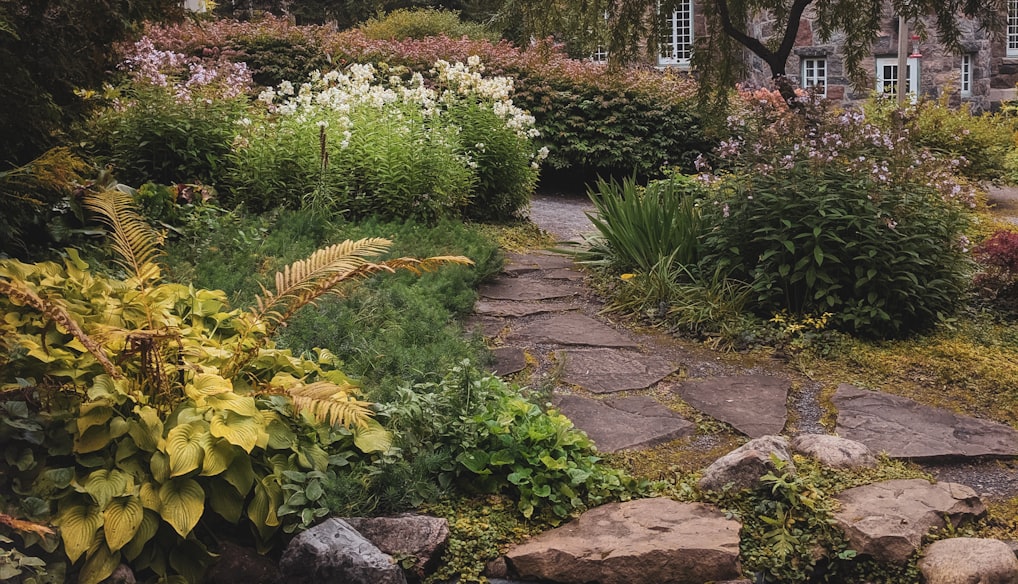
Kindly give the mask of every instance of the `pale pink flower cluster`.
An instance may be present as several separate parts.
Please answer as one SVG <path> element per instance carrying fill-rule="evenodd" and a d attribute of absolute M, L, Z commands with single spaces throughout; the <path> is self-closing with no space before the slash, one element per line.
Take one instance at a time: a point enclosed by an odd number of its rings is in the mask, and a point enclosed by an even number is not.
<path fill-rule="evenodd" d="M 195 99 L 209 100 L 219 98 L 234 98 L 245 94 L 253 85 L 251 74 L 245 63 L 219 58 L 214 60 L 187 56 L 173 51 L 157 49 L 147 36 L 132 44 L 119 68 L 129 72 L 132 82 L 170 88 L 178 101 L 189 101 Z"/>

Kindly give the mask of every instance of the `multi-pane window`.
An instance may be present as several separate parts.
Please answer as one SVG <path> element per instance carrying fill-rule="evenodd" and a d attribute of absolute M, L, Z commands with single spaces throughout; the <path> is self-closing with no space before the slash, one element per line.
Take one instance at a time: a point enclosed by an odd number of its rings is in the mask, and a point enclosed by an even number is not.
<path fill-rule="evenodd" d="M 970 54 L 966 54 L 961 56 L 960 83 L 960 92 L 962 96 L 972 96 L 972 58 Z"/>
<path fill-rule="evenodd" d="M 876 89 L 878 93 L 890 96 L 897 94 L 899 77 L 898 72 L 898 57 L 876 58 Z M 911 57 L 907 59 L 905 92 L 910 94 L 913 102 L 916 98 L 919 83 L 919 62 L 917 58 Z"/>
<path fill-rule="evenodd" d="M 1018 0 L 1008 0 L 1007 33 L 1007 56 L 1018 56 Z"/>
<path fill-rule="evenodd" d="M 825 58 L 804 58 L 802 61 L 802 87 L 822 97 L 826 97 L 827 93 L 827 62 Z"/>
<path fill-rule="evenodd" d="M 659 43 L 661 51 L 657 62 L 661 65 L 677 65 L 688 66 L 692 56 L 694 41 L 694 23 L 693 0 L 681 0 L 674 11 L 670 15 L 665 15 L 661 37 Z"/>

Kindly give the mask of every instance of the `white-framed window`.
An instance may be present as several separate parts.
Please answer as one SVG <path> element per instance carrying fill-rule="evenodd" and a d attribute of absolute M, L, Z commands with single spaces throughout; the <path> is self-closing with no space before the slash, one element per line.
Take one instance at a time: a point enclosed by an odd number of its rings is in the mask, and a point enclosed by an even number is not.
<path fill-rule="evenodd" d="M 591 54 L 590 60 L 596 63 L 607 63 L 609 55 L 608 48 L 606 44 L 599 43 Z M 603 30 L 607 29 L 609 25 L 609 13 L 606 9 L 603 14 Z M 603 38 L 604 34 L 598 34 L 599 38 Z"/>
<path fill-rule="evenodd" d="M 960 94 L 964 97 L 972 96 L 972 56 L 969 54 L 965 54 L 961 56 L 960 77 Z"/>
<path fill-rule="evenodd" d="M 820 57 L 815 58 L 803 58 L 801 62 L 802 63 L 801 84 L 803 88 L 811 91 L 821 97 L 827 97 L 827 62 L 826 58 Z"/>
<path fill-rule="evenodd" d="M 892 96 L 897 94 L 899 77 L 898 72 L 898 58 L 894 57 L 876 58 L 876 90 L 878 94 Z M 917 99 L 917 91 L 919 87 L 919 58 L 907 58 L 905 91 L 913 102 Z"/>
<path fill-rule="evenodd" d="M 1007 29 L 1007 42 L 1006 55 L 1009 57 L 1018 57 L 1018 0 L 1008 0 Z"/>
<path fill-rule="evenodd" d="M 663 66 L 668 65 L 689 66 L 692 56 L 694 41 L 694 19 L 693 0 L 681 0 L 674 11 L 664 17 L 664 24 L 659 41 L 659 51 L 658 64 Z"/>

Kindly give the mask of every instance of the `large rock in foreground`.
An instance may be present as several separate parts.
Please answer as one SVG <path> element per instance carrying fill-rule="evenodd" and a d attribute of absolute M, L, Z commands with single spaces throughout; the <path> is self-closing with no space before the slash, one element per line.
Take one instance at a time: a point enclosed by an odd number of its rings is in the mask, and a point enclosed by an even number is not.
<path fill-rule="evenodd" d="M 779 436 L 764 436 L 750 441 L 720 458 L 705 469 L 704 474 L 699 483 L 700 488 L 707 491 L 720 491 L 728 484 L 735 490 L 755 488 L 760 485 L 760 479 L 765 475 L 772 472 L 780 476 L 781 472 L 794 473 L 795 469 L 789 449 L 789 444 L 786 438 Z M 779 472 L 772 456 L 786 463 L 784 470 Z"/>
<path fill-rule="evenodd" d="M 985 506 L 973 490 L 965 485 L 945 482 L 934 484 L 922 479 L 886 481 L 848 489 L 837 496 L 842 508 L 835 515 L 836 520 L 845 533 L 851 549 L 882 562 L 903 563 L 920 547 L 922 538 L 932 529 L 946 527 L 945 519 L 955 526 L 974 521 L 986 514 Z"/>
<path fill-rule="evenodd" d="M 1010 547 L 1005 543 L 996 539 L 956 538 L 937 541 L 928 546 L 918 564 L 925 584 L 1018 584 L 1018 560 Z"/>
<path fill-rule="evenodd" d="M 450 537 L 450 532 L 447 519 L 423 515 L 406 514 L 393 517 L 354 517 L 344 519 L 347 523 L 384 553 L 392 556 L 413 557 L 415 570 L 420 576 L 435 566 Z"/>
<path fill-rule="evenodd" d="M 680 503 L 669 499 L 655 498 L 605 505 L 588 511 L 572 522 L 542 534 L 508 552 L 507 558 L 514 571 L 522 578 L 568 584 L 697 584 L 740 577 L 739 552 L 739 524 L 709 506 L 696 503 Z"/>
<path fill-rule="evenodd" d="M 996 456 L 1005 457 L 1018 456 L 1018 431 L 1003 424 L 960 415 L 950 411 L 923 405 L 908 399 L 880 392 L 863 390 L 848 384 L 841 384 L 832 400 L 838 412 L 837 433 L 841 436 L 864 443 L 877 453 L 882 451 L 895 458 L 932 459 L 947 457 Z"/>
<path fill-rule="evenodd" d="M 284 552 L 280 562 L 280 581 L 289 584 L 320 584 L 328 582 L 341 582 L 345 584 L 407 584 L 402 570 L 389 555 L 385 554 L 344 521 L 338 518 L 332 518 L 300 534 L 291 541 Z"/>

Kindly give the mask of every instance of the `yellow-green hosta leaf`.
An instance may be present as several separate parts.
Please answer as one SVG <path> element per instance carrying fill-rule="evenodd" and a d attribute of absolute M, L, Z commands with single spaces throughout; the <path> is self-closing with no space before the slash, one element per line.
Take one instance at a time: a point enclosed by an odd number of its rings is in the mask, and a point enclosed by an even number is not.
<path fill-rule="evenodd" d="M 55 519 L 55 523 L 60 526 L 60 533 L 69 562 L 74 563 L 87 550 L 88 550 L 99 535 L 99 530 L 103 524 L 103 515 L 100 508 L 95 505 L 72 504 L 60 509 Z"/>
<path fill-rule="evenodd" d="M 112 416 L 114 412 L 113 408 L 109 402 L 105 400 L 98 400 L 96 401 L 81 403 L 76 421 L 78 434 L 83 434 L 90 428 L 97 426 L 105 426 Z"/>
<path fill-rule="evenodd" d="M 240 415 L 227 410 L 215 413 L 210 421 L 210 431 L 213 436 L 223 438 L 233 444 L 243 448 L 245 452 L 250 453 L 257 443 L 260 433 L 264 432 L 261 416 L 251 417 Z"/>
<path fill-rule="evenodd" d="M 289 388 L 302 383 L 302 380 L 287 372 L 277 372 L 270 381 L 269 385 L 274 388 L 279 388 L 285 390 Z"/>
<path fill-rule="evenodd" d="M 373 418 L 368 418 L 364 427 L 353 427 L 354 444 L 362 451 L 366 453 L 384 452 L 390 449 L 392 445 L 392 434 L 383 428 L 379 422 Z"/>
<path fill-rule="evenodd" d="M 107 470 L 101 469 L 90 473 L 83 483 L 84 490 L 93 498 L 100 509 L 104 509 L 113 498 L 127 494 L 130 475 L 118 469 Z"/>
<path fill-rule="evenodd" d="M 169 477 L 169 463 L 167 455 L 159 451 L 157 451 L 152 454 L 150 461 L 150 468 L 153 478 L 159 483 L 165 482 Z"/>
<path fill-rule="evenodd" d="M 297 436 L 286 423 L 274 415 L 265 427 L 268 434 L 268 439 L 267 446 L 274 449 L 281 450 L 291 449 L 297 442 Z"/>
<path fill-rule="evenodd" d="M 205 403 L 217 411 L 229 411 L 241 415 L 251 417 L 256 417 L 260 416 L 260 412 L 256 406 L 254 398 L 247 396 L 243 396 L 230 392 L 209 396 Z"/>
<path fill-rule="evenodd" d="M 109 427 L 105 425 L 96 425 L 89 428 L 79 435 L 75 437 L 74 446 L 74 452 L 81 454 L 94 452 L 102 449 L 109 445 L 112 439 Z"/>
<path fill-rule="evenodd" d="M 158 484 L 150 482 L 147 482 L 142 484 L 139 490 L 139 500 L 144 508 L 158 512 L 161 506 L 161 501 L 158 492 Z"/>
<path fill-rule="evenodd" d="M 233 391 L 232 385 L 230 381 L 218 375 L 210 373 L 199 373 L 194 375 L 192 382 L 185 385 L 184 391 L 187 396 L 198 401 L 209 396 Z"/>
<path fill-rule="evenodd" d="M 141 525 L 144 515 L 144 509 L 139 497 L 134 496 L 116 498 L 107 505 L 103 513 L 104 519 L 104 531 L 107 545 L 111 551 L 117 552 L 132 539 Z"/>
<path fill-rule="evenodd" d="M 224 480 L 214 479 L 208 485 L 206 489 L 207 501 L 210 508 L 229 522 L 235 524 L 239 522 L 243 511 L 244 496 L 243 498 L 232 485 Z"/>
<path fill-rule="evenodd" d="M 324 451 L 321 447 L 316 444 L 300 447 L 297 452 L 299 465 L 306 469 L 324 471 L 328 464 L 328 453 Z"/>
<path fill-rule="evenodd" d="M 246 497 L 255 481 L 256 477 L 251 462 L 251 457 L 247 456 L 237 456 L 226 471 L 219 475 L 234 487 L 242 496 Z"/>
<path fill-rule="evenodd" d="M 122 547 L 120 551 L 128 560 L 133 561 L 140 555 L 146 545 L 155 535 L 158 530 L 160 519 L 158 513 L 150 509 L 143 509 L 143 518 L 131 541 Z"/>
<path fill-rule="evenodd" d="M 100 542 L 97 546 L 89 550 L 86 560 L 78 576 L 78 584 L 98 584 L 110 576 L 120 563 L 120 552 L 111 552 L 104 542 Z"/>
<path fill-rule="evenodd" d="M 225 439 L 213 439 L 206 442 L 201 475 L 204 476 L 213 476 L 218 475 L 226 471 L 238 454 L 238 448 Z"/>
<path fill-rule="evenodd" d="M 266 541 L 274 534 L 279 524 L 279 520 L 276 511 L 282 503 L 282 490 L 275 482 L 274 477 L 270 476 L 254 484 L 254 495 L 247 509 L 247 514 L 262 540 Z"/>
<path fill-rule="evenodd" d="M 199 468 L 202 463 L 205 451 L 205 447 L 210 438 L 208 431 L 202 423 L 192 423 L 184 425 L 177 426 L 170 430 L 167 436 L 165 446 L 169 461 L 170 477 L 177 477 L 191 472 Z"/>
<path fill-rule="evenodd" d="M 138 447 L 148 452 L 153 452 L 157 449 L 159 441 L 163 435 L 163 423 L 156 409 L 149 406 L 137 406 L 135 409 L 136 419 L 131 420 L 128 432 Z"/>
<path fill-rule="evenodd" d="M 173 572 L 184 578 L 185 583 L 203 582 L 206 570 L 211 560 L 207 548 L 196 539 L 192 538 L 178 543 L 170 550 L 169 559 L 169 564 Z"/>
<path fill-rule="evenodd" d="M 92 386 L 87 391 L 88 397 L 92 400 L 108 400 L 107 404 L 122 403 L 125 397 L 129 392 L 129 380 L 125 378 L 121 379 L 115 380 L 105 374 L 94 377 Z"/>
<path fill-rule="evenodd" d="M 162 485 L 159 491 L 159 496 L 161 503 L 160 514 L 162 518 L 174 528 L 181 537 L 187 537 L 200 519 L 204 509 L 205 494 L 201 487 L 195 480 L 176 478 L 168 481 Z"/>

